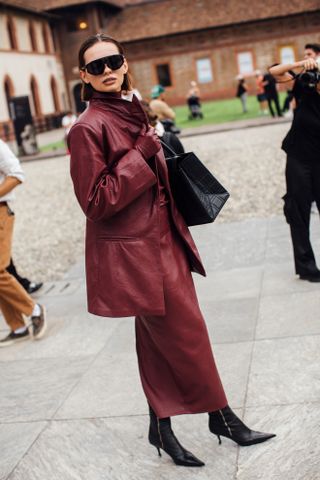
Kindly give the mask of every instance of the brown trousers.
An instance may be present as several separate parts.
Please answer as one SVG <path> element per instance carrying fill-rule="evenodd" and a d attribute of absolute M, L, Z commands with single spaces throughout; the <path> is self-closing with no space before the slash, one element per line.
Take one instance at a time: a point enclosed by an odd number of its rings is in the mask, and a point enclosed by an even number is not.
<path fill-rule="evenodd" d="M 14 221 L 14 215 L 6 205 L 0 205 L 0 308 L 7 323 L 12 331 L 25 326 L 23 315 L 30 316 L 33 310 L 35 303 L 14 277 L 5 270 L 9 265 L 11 256 L 12 240 Z"/>

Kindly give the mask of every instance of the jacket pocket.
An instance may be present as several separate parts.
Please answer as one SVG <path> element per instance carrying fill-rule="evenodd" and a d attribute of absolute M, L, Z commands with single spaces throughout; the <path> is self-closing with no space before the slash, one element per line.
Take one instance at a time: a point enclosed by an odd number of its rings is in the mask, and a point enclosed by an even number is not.
<path fill-rule="evenodd" d="M 141 239 L 135 237 L 125 236 L 114 236 L 100 235 L 98 238 L 98 240 L 106 241 L 111 242 L 137 242 Z"/>

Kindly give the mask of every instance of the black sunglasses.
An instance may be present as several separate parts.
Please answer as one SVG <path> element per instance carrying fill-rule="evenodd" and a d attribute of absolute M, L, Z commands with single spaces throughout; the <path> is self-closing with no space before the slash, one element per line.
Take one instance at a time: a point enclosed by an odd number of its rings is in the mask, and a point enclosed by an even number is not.
<path fill-rule="evenodd" d="M 124 56 L 121 54 L 116 54 L 114 55 L 106 56 L 95 60 L 89 63 L 82 68 L 82 71 L 86 69 L 89 74 L 94 75 L 102 75 L 105 69 L 105 65 L 112 70 L 116 70 L 120 68 L 124 63 Z"/>

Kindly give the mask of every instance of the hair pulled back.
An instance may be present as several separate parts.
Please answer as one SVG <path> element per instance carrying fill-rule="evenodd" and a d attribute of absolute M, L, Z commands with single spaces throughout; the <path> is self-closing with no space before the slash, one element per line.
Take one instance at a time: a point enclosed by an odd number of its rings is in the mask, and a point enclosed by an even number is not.
<path fill-rule="evenodd" d="M 102 33 L 97 33 L 99 34 L 89 36 L 82 44 L 79 50 L 78 57 L 79 69 L 81 70 L 85 67 L 85 63 L 84 56 L 86 51 L 91 47 L 97 43 L 100 42 L 112 43 L 116 46 L 120 54 L 124 54 L 124 49 L 120 43 L 117 40 Z M 82 80 L 81 99 L 84 101 L 89 101 L 91 98 L 94 90 L 90 83 L 88 84 L 83 81 Z M 132 84 L 129 72 L 125 73 L 123 82 L 121 88 L 122 91 L 126 92 L 132 89 Z"/>

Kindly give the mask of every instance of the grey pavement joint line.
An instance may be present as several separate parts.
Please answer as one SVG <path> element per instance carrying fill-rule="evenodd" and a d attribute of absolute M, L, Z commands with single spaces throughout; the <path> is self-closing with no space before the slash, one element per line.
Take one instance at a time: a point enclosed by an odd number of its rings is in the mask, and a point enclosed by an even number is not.
<path fill-rule="evenodd" d="M 13 474 L 15 470 L 23 460 L 36 442 L 37 442 L 39 438 L 42 434 L 48 427 L 50 423 L 50 421 L 46 421 L 46 422 L 43 428 L 42 429 L 31 444 L 27 447 L 25 452 L 24 453 L 4 480 L 9 480 L 10 478 Z M 20 422 L 15 422 L 18 423 Z M 29 422 L 24 422 L 27 423 Z"/>
<path fill-rule="evenodd" d="M 298 338 L 319 337 L 320 333 L 308 333 L 304 334 L 285 335 L 279 336 L 258 338 L 254 340 L 222 341 L 215 341 L 213 346 L 222 345 L 238 345 L 245 344 L 258 343 L 268 341 L 274 341 L 290 339 Z M 9 360 L 0 360 L 0 364 L 6 364 L 22 362 L 24 363 L 29 360 L 23 359 L 17 360 L 13 359 Z M 58 356 L 51 356 L 49 357 L 40 357 L 44 360 L 48 359 L 49 360 L 62 358 Z M 81 356 L 77 355 L 70 358 L 85 358 L 94 355 L 85 355 Z M 101 354 L 101 350 L 95 355 L 94 359 Z M 108 339 L 102 349 L 104 349 L 108 343 L 109 339 Z M 7 332 L 7 330 L 2 330 L 3 332 Z"/>
<path fill-rule="evenodd" d="M 85 417 L 67 418 L 48 418 L 33 420 L 7 421 L 1 421 L 0 426 L 5 425 L 32 424 L 40 423 L 44 422 L 48 423 L 71 422 L 85 421 L 100 420 L 106 420 L 124 418 L 135 418 L 148 417 L 148 413 L 138 413 L 136 414 L 110 415 L 106 416 Z M 312 401 L 306 402 L 305 401 L 289 403 L 277 403 L 253 405 L 246 407 L 248 411 L 266 407 L 271 408 L 281 407 L 288 406 L 292 406 L 319 405 L 320 408 L 320 400 L 316 401 Z M 241 410 L 241 405 L 233 405 L 234 410 Z M 206 415 L 205 413 L 200 415 Z"/>
<path fill-rule="evenodd" d="M 53 419 L 57 414 L 60 409 L 61 409 L 72 393 L 76 388 L 82 380 L 83 378 L 87 373 L 93 364 L 98 358 L 102 353 L 106 346 L 111 340 L 112 334 L 107 340 L 105 343 L 97 353 L 95 356 L 94 354 L 92 360 L 87 366 L 87 367 L 79 378 L 73 385 L 64 399 L 57 408 L 55 412 L 53 414 L 51 418 Z M 114 328 L 113 334 L 118 330 L 123 322 L 120 321 L 118 326 Z"/>
<path fill-rule="evenodd" d="M 261 300 L 262 296 L 262 289 L 265 271 L 263 267 L 261 273 L 259 289 L 259 292 L 257 296 L 258 300 L 256 304 L 256 310 L 254 326 L 253 333 L 253 340 L 251 344 L 250 358 L 248 368 L 247 381 L 244 398 L 242 409 L 242 415 L 243 421 L 245 415 L 249 384 L 252 367 L 252 363 L 254 350 L 256 342 L 256 334 L 259 317 Z M 268 221 L 265 234 L 264 241 L 264 252 L 262 264 L 263 265 L 266 257 L 267 243 L 269 232 L 269 223 Z M 240 449 L 239 446 L 237 450 L 236 463 L 236 469 L 235 473 L 234 480 L 237 480 L 238 476 L 239 468 L 239 459 Z"/>

